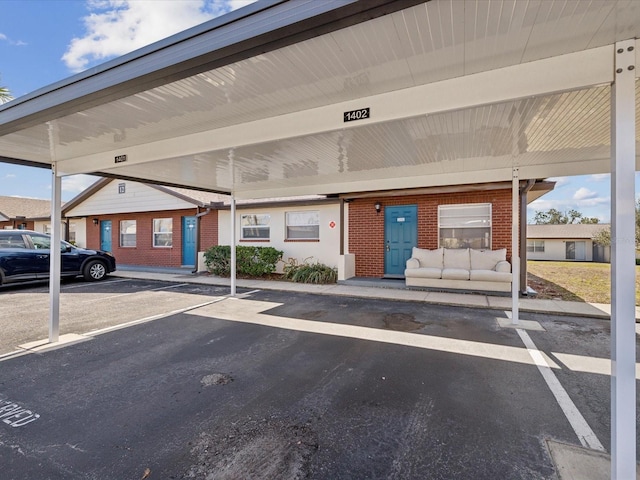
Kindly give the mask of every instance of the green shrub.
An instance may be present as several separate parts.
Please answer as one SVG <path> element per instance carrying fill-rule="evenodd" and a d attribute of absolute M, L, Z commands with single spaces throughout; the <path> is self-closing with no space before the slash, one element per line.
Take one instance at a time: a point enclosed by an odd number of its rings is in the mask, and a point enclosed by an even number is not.
<path fill-rule="evenodd" d="M 282 259 L 283 252 L 272 247 L 242 246 L 236 246 L 236 268 L 237 274 L 255 277 L 263 276 L 275 272 L 277 263 Z M 212 246 L 205 251 L 204 255 L 206 267 L 210 273 L 220 276 L 230 276 L 231 264 L 231 249 L 229 245 Z"/>
<path fill-rule="evenodd" d="M 283 269 L 284 274 L 284 278 L 293 282 L 302 283 L 327 284 L 336 283 L 338 274 L 337 269 L 320 263 L 310 263 L 308 258 L 303 263 L 299 265 L 296 259 L 290 258 Z"/>

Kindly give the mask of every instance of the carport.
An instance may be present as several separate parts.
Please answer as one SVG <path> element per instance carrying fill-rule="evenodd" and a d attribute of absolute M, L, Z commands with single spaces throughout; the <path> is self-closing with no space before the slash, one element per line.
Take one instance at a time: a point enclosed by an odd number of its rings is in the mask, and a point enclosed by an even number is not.
<path fill-rule="evenodd" d="M 612 479 L 634 478 L 636 469 L 635 314 L 634 217 L 638 98 L 640 7 L 634 0 L 578 1 L 375 0 L 269 1 L 252 5 L 35 92 L 0 107 L 0 160 L 52 169 L 53 241 L 60 240 L 60 193 L 62 176 L 85 173 L 226 193 L 236 199 L 297 195 L 311 193 L 328 194 L 501 181 L 512 181 L 512 212 L 518 212 L 519 192 L 527 180 L 552 176 L 612 173 Z M 513 321 L 518 323 L 518 218 L 512 215 Z M 58 340 L 59 282 L 51 281 L 50 341 Z M 52 278 L 60 267 L 60 255 L 52 255 Z M 230 231 L 235 238 L 234 214 Z"/>

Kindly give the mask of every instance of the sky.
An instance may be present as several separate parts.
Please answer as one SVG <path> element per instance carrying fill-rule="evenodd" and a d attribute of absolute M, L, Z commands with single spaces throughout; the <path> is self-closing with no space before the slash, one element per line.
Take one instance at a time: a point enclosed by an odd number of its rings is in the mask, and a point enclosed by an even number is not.
<path fill-rule="evenodd" d="M 14 97 L 19 97 L 66 78 L 72 75 L 238 8 L 248 5 L 253 0 L 0 0 L 0 86 L 7 87 Z M 573 209 L 579 211 L 586 217 L 598 217 L 601 223 L 610 222 L 610 175 L 591 175 L 587 176 L 551 178 L 556 182 L 556 189 L 528 206 L 528 222 L 532 222 L 536 212 L 554 208 L 563 212 Z M 49 170 L 0 163 L 0 195 L 48 199 L 51 195 L 51 174 Z M 63 202 L 72 199 L 95 181 L 95 177 L 77 175 L 63 178 Z"/>

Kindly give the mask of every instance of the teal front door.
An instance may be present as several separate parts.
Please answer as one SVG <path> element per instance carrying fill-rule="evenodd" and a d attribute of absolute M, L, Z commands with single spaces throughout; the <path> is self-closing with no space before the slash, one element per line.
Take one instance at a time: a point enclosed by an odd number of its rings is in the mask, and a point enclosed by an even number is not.
<path fill-rule="evenodd" d="M 412 248 L 417 246 L 417 205 L 404 205 L 402 206 L 389 206 L 384 208 L 385 222 L 385 270 L 384 275 L 387 277 L 403 277 L 406 265 L 406 261 L 411 258 Z"/>
<path fill-rule="evenodd" d="M 112 250 L 112 220 L 104 220 L 100 222 L 100 249 L 104 251 L 111 252 Z"/>
<path fill-rule="evenodd" d="M 191 216 L 187 217 L 182 217 L 182 266 L 195 266 L 196 260 L 196 237 L 197 233 L 196 216 Z"/>

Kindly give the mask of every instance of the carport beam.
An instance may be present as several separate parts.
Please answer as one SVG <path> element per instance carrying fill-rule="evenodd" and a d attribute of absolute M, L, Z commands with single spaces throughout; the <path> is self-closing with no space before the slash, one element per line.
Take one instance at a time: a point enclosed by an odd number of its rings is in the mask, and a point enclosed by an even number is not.
<path fill-rule="evenodd" d="M 230 227 L 231 231 L 230 266 L 230 296 L 236 296 L 236 226 L 236 199 L 232 194 L 230 204 L 230 218 L 231 223 Z"/>
<path fill-rule="evenodd" d="M 519 203 L 520 199 L 519 176 L 519 169 L 514 167 L 512 173 L 512 240 L 511 253 L 512 275 L 512 324 L 517 325 L 519 322 L 519 291 L 520 287 L 519 282 L 520 277 L 519 238 Z"/>
<path fill-rule="evenodd" d="M 636 131 L 635 118 L 635 75 L 636 56 L 634 39 L 623 42 L 618 42 L 615 47 L 615 75 L 611 91 L 611 220 L 612 259 L 611 264 L 611 296 L 612 300 L 611 329 L 611 479 L 636 479 L 636 389 L 635 368 L 636 364 L 635 299 L 635 181 L 635 135 Z"/>
<path fill-rule="evenodd" d="M 50 266 L 50 282 L 49 286 L 50 294 L 49 343 L 59 342 L 59 316 L 60 294 L 61 258 L 61 251 L 60 247 L 61 237 L 61 177 L 57 175 L 57 166 L 54 162 L 52 165 L 52 176 L 51 231 Z"/>

